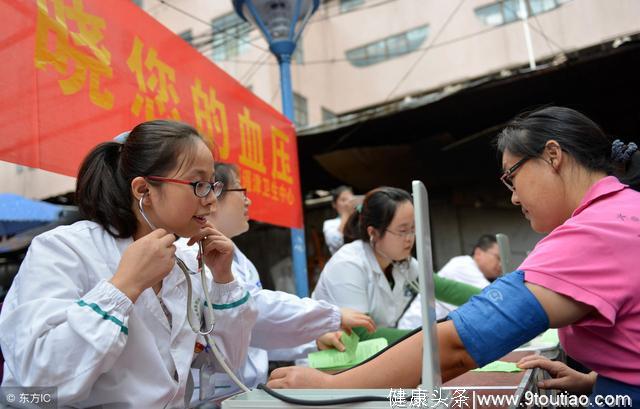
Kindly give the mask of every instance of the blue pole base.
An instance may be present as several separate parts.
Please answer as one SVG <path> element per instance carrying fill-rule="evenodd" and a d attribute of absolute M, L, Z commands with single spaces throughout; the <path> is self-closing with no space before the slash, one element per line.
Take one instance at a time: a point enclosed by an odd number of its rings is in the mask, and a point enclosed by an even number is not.
<path fill-rule="evenodd" d="M 300 297 L 309 297 L 309 292 L 306 259 L 305 238 L 304 229 L 297 229 L 291 228 L 291 240 L 292 254 L 293 268 L 295 279 L 296 294 Z"/>

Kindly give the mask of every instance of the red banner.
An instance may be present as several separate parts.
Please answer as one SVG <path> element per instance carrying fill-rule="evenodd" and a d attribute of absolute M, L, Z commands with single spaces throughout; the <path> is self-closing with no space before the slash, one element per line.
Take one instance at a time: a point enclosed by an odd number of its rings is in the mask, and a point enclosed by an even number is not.
<path fill-rule="evenodd" d="M 75 177 L 83 158 L 92 147 L 144 121 L 159 118 L 176 119 L 192 124 L 207 138 L 215 143 L 217 160 L 236 163 L 240 168 L 242 183 L 247 189 L 252 200 L 251 219 L 288 227 L 302 228 L 302 208 L 295 132 L 291 122 L 269 105 L 255 96 L 181 39 L 128 0 L 0 0 L 0 18 L 4 22 L 0 37 L 0 130 L 0 159 Z"/>

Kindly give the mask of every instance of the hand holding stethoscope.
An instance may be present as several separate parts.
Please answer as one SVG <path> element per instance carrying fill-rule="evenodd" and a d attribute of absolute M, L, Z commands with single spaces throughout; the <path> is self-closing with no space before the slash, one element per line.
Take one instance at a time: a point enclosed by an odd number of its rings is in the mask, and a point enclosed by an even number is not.
<path fill-rule="evenodd" d="M 215 282 L 220 284 L 231 282 L 234 278 L 231 269 L 233 257 L 234 246 L 231 240 L 218 231 L 208 220 L 198 235 L 191 237 L 187 244 L 190 246 L 199 243 L 202 247 L 202 253 L 204 262 L 211 271 Z"/>
<path fill-rule="evenodd" d="M 175 255 L 176 249 L 173 244 L 175 237 L 163 229 L 155 229 L 155 230 L 131 244 L 124 252 L 115 274 L 110 280 L 112 284 L 125 294 L 131 301 L 135 303 L 139 295 L 148 288 L 152 287 L 163 280 L 172 270 L 176 261 Z"/>
<path fill-rule="evenodd" d="M 198 244 L 198 269 L 197 273 L 190 270 L 180 257 L 175 256 L 175 247 L 173 246 L 173 258 L 178 267 L 183 271 L 188 288 L 187 295 L 187 319 L 193 331 L 197 334 L 204 336 L 210 348 L 208 352 L 213 355 L 223 369 L 242 391 L 249 392 L 247 386 L 242 383 L 229 367 L 211 335 L 215 326 L 214 306 L 209 297 L 209 291 L 204 267 L 205 263 L 213 273 L 215 283 L 227 283 L 233 281 L 233 275 L 231 271 L 234 246 L 230 239 L 224 236 L 207 221 L 199 233 L 188 241 L 188 245 Z M 204 326 L 201 320 L 199 314 L 194 311 L 192 301 L 193 289 L 190 277 L 195 274 L 199 274 L 205 298 L 204 314 Z M 154 232 L 161 230 L 156 228 L 146 215 L 144 209 L 143 202 L 145 195 L 143 195 L 138 202 L 138 208 L 144 220 Z M 201 367 L 201 392 L 204 391 L 202 374 L 204 369 Z M 197 312 L 201 304 L 198 302 Z"/>
<path fill-rule="evenodd" d="M 227 283 L 233 280 L 231 265 L 233 257 L 233 245 L 231 241 L 214 228 L 208 221 L 198 234 L 190 239 L 188 245 L 198 244 L 198 271 L 194 272 L 187 267 L 186 263 L 178 257 L 174 256 L 175 262 L 184 273 L 188 288 L 187 295 L 187 319 L 193 331 L 200 335 L 210 335 L 215 327 L 215 318 L 213 304 L 209 298 L 209 291 L 204 266 L 205 262 L 212 272 L 215 281 L 219 283 Z M 204 314 L 204 326 L 202 325 L 199 314 L 200 309 L 199 302 L 195 312 L 192 303 L 193 289 L 190 277 L 195 274 L 199 274 L 205 298 Z M 137 203 L 141 215 L 150 228 L 155 232 L 159 230 L 149 219 L 145 213 L 143 203 L 146 192 Z M 173 236 L 175 240 L 178 236 Z M 175 246 L 173 250 L 175 255 Z"/>

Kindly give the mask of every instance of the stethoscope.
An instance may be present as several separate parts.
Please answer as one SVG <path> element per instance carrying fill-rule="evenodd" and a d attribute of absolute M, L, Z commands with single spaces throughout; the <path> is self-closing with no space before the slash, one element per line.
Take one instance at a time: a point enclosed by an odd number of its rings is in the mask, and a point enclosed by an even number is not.
<path fill-rule="evenodd" d="M 249 388 L 236 376 L 226 362 L 224 358 L 211 335 L 213 331 L 215 324 L 213 303 L 209 300 L 209 291 L 207 286 L 204 266 L 203 245 L 202 239 L 198 243 L 198 272 L 200 276 L 206 302 L 203 314 L 205 322 L 209 327 L 206 331 L 201 331 L 202 325 L 198 312 L 197 320 L 199 325 L 197 326 L 193 323 L 192 316 L 193 312 L 192 305 L 192 294 L 193 290 L 190 275 L 198 274 L 189 269 L 182 259 L 176 256 L 176 263 L 183 272 L 188 286 L 187 299 L 187 318 L 190 326 L 196 334 L 204 336 L 207 342 L 207 352 L 213 355 L 220 365 L 230 378 L 239 388 L 245 392 L 250 392 Z M 147 217 L 143 208 L 143 202 L 146 191 L 137 203 L 141 214 L 145 221 L 153 231 L 157 228 L 154 225 Z M 201 379 L 200 400 L 204 400 L 204 388 L 202 383 L 203 377 L 204 367 L 200 367 L 200 371 Z M 200 307 L 198 303 L 197 310 L 199 313 Z M 215 384 L 211 386 L 215 391 Z"/>
<path fill-rule="evenodd" d="M 188 289 L 187 294 L 187 318 L 190 326 L 195 333 L 204 336 L 208 335 L 212 333 L 215 325 L 214 310 L 213 305 L 209 298 L 209 293 L 206 281 L 206 276 L 204 267 L 203 244 L 202 239 L 198 242 L 198 253 L 197 257 L 198 263 L 198 271 L 194 272 L 188 268 L 182 259 L 176 256 L 176 263 L 185 275 Z M 196 318 L 198 322 L 197 327 L 194 323 L 193 317 L 192 298 L 193 289 L 190 275 L 200 274 L 201 283 L 203 288 L 205 300 L 206 300 L 204 314 L 206 331 L 201 331 L 202 325 L 199 315 Z M 146 191 L 138 202 L 138 207 L 143 218 L 152 230 L 156 229 L 155 225 L 149 220 L 144 211 L 143 206 L 143 201 L 146 195 Z M 199 304 L 196 310 L 200 310 Z"/>

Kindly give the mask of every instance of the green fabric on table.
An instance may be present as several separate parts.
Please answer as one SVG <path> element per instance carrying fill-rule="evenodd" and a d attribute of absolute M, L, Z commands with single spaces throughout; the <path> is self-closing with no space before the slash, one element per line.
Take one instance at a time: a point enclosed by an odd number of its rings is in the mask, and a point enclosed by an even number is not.
<path fill-rule="evenodd" d="M 403 337 L 408 334 L 411 330 L 398 329 L 394 328 L 382 327 L 378 327 L 374 333 L 368 333 L 364 327 L 354 327 L 352 332 L 356 333 L 361 341 L 379 338 L 385 338 L 389 344 L 392 344 Z"/>
<path fill-rule="evenodd" d="M 459 306 L 467 302 L 471 297 L 480 293 L 481 289 L 461 282 L 441 277 L 437 274 L 433 274 L 434 282 L 435 298 L 440 301 Z"/>
<path fill-rule="evenodd" d="M 499 361 L 495 361 L 488 364 L 481 368 L 474 369 L 473 371 L 482 372 L 520 372 L 523 370 L 516 366 L 516 363 L 512 362 Z"/>

